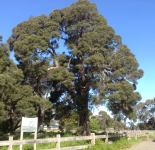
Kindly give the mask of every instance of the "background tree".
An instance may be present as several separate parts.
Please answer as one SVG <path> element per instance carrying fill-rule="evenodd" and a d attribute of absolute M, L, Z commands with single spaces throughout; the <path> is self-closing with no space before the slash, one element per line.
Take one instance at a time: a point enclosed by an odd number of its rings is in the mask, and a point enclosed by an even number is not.
<path fill-rule="evenodd" d="M 90 129 L 93 131 L 100 131 L 101 129 L 100 121 L 99 120 L 97 116 L 92 116 L 90 120 Z"/>
<path fill-rule="evenodd" d="M 93 116 L 91 117 L 90 122 L 90 126 L 91 130 L 102 131 L 106 131 L 106 129 L 111 128 L 113 128 L 115 130 L 121 130 L 126 128 L 125 124 L 120 121 L 117 121 L 114 116 L 114 118 L 113 118 L 108 115 L 107 112 L 103 111 L 101 111 L 100 110 L 99 115 Z"/>
<path fill-rule="evenodd" d="M 72 111 L 71 110 L 70 114 L 65 116 L 63 114 L 63 118 L 60 119 L 60 129 L 67 132 L 71 132 L 76 133 L 78 130 L 78 114 L 76 112 Z"/>
<path fill-rule="evenodd" d="M 18 62 L 18 67 L 23 71 L 24 79 L 22 82 L 25 85 L 30 85 L 32 88 L 34 93 L 40 97 L 42 98 L 45 97 L 47 98 L 52 87 L 49 79 L 48 72 L 49 65 L 55 62 L 52 62 L 51 57 L 55 58 L 56 56 L 55 49 L 53 48 L 57 48 L 57 45 L 53 39 L 59 37 L 59 33 L 57 31 L 58 29 L 57 24 L 53 23 L 47 16 L 41 16 L 37 17 L 34 17 L 29 19 L 29 21 L 26 21 L 20 24 L 15 28 L 13 30 L 13 34 L 11 38 L 9 39 L 10 49 L 15 52 L 15 56 Z M 39 123 L 40 124 L 41 124 L 45 121 L 44 118 L 44 110 L 40 104 L 40 107 L 38 111 Z"/>
<path fill-rule="evenodd" d="M 31 87 L 27 85 L 23 85 L 22 83 L 23 79 L 23 75 L 21 70 L 17 68 L 17 67 L 9 58 L 9 51 L 7 45 L 1 44 L 0 47 L 0 130 L 4 132 L 14 132 L 20 125 L 21 120 L 22 116 L 26 116 L 28 117 L 35 116 L 37 115 L 37 111 L 40 105 L 45 108 L 45 110 L 49 108 L 50 105 L 49 102 L 37 96 L 33 95 Z"/>
<path fill-rule="evenodd" d="M 144 101 L 146 102 L 142 102 L 138 104 L 135 106 L 135 110 L 137 117 L 138 127 L 141 129 L 155 129 L 154 122 L 155 124 L 155 99 L 152 99 L 148 100 Z"/>
<path fill-rule="evenodd" d="M 121 113 L 129 117 L 135 104 L 140 100 L 140 95 L 134 91 L 138 80 L 142 76 L 143 72 L 139 68 L 138 64 L 134 56 L 128 48 L 122 44 L 120 37 L 116 35 L 113 29 L 109 26 L 104 18 L 98 12 L 95 5 L 86 0 L 79 0 L 79 1 L 64 9 L 60 10 L 56 10 L 51 13 L 50 17 L 42 16 L 36 17 L 20 24 L 13 30 L 13 33 L 9 41 L 10 46 L 15 52 L 16 57 L 19 62 L 19 67 L 24 71 L 24 83 L 32 86 L 34 91 L 41 97 L 46 93 L 50 93 L 50 100 L 53 104 L 58 112 L 64 110 L 68 115 L 73 108 L 79 115 L 79 127 L 81 127 L 81 134 L 86 135 L 90 133 L 89 124 L 89 113 L 92 105 L 99 104 L 106 100 L 110 110 L 112 110 L 114 114 Z M 64 41 L 66 48 L 65 52 L 60 54 L 58 51 L 58 46 L 62 44 L 62 40 Z"/>

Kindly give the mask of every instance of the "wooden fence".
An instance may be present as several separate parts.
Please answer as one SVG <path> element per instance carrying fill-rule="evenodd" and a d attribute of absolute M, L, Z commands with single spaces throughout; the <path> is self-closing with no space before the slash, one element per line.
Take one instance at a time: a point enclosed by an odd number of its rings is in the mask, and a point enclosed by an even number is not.
<path fill-rule="evenodd" d="M 35 139 L 37 140 L 32 139 L 24 140 L 13 140 L 13 137 L 11 136 L 9 137 L 9 141 L 0 141 L 0 147 L 3 146 L 8 146 L 8 150 L 13 150 L 13 145 L 20 145 L 20 148 L 21 146 L 20 150 L 22 150 L 22 146 L 21 145 L 28 144 L 37 144 L 50 143 L 55 142 L 57 147 L 49 150 L 78 150 L 87 148 L 92 145 L 96 145 L 95 144 L 96 139 L 104 139 L 106 143 L 108 143 L 108 139 L 116 137 L 122 137 L 124 136 L 128 138 L 129 141 L 133 136 L 136 139 L 141 136 L 149 136 L 151 134 L 155 134 L 155 131 L 146 131 L 148 130 L 142 131 L 137 131 L 132 130 L 134 131 L 124 131 L 112 133 L 108 133 L 108 132 L 104 135 L 95 135 L 95 133 L 91 133 L 91 135 L 89 136 L 81 136 L 65 137 L 61 137 L 59 133 L 55 138 Z M 91 144 L 87 145 L 74 146 L 70 147 L 61 147 L 61 142 L 76 141 L 83 141 L 86 140 L 90 140 L 91 142 Z M 34 145 L 34 150 L 36 150 L 36 148 Z"/>

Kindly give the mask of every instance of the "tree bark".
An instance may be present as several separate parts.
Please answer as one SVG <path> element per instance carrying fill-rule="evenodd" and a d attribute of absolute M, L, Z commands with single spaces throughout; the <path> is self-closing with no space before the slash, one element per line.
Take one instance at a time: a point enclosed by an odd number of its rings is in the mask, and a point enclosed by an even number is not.
<path fill-rule="evenodd" d="M 89 120 L 89 116 L 88 101 L 89 100 L 88 95 L 89 95 L 88 92 L 84 91 L 86 92 L 82 92 L 80 96 L 78 96 L 78 104 L 77 102 L 79 116 L 79 120 L 80 134 L 85 136 L 86 135 L 90 135 Z"/>
<path fill-rule="evenodd" d="M 86 109 L 82 109 L 79 113 L 79 122 L 80 130 L 80 134 L 86 136 L 86 135 L 90 135 L 89 120 L 89 112 L 88 108 L 84 108 Z"/>
<path fill-rule="evenodd" d="M 44 114 L 45 116 L 44 109 L 40 106 L 39 105 L 38 116 L 38 126 L 39 128 L 42 124 L 43 126 L 44 120 Z"/>

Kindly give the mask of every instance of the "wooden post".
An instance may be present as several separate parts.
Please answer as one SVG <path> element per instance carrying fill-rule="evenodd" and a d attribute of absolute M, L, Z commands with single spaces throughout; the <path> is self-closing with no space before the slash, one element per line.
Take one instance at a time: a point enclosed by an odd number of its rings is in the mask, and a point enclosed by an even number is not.
<path fill-rule="evenodd" d="M 23 132 L 21 128 L 20 139 L 21 143 L 23 140 Z M 20 150 L 22 150 L 22 142 L 20 145 Z"/>
<path fill-rule="evenodd" d="M 137 130 L 137 140 L 139 136 L 139 130 Z"/>
<path fill-rule="evenodd" d="M 137 131 L 135 131 L 135 140 L 137 140 L 138 134 L 137 136 Z"/>
<path fill-rule="evenodd" d="M 91 143 L 93 145 L 95 145 L 95 133 L 91 133 L 91 138 L 92 136 Z"/>
<path fill-rule="evenodd" d="M 127 132 L 127 140 L 130 140 L 130 134 L 131 133 Z"/>
<path fill-rule="evenodd" d="M 13 136 L 9 136 L 9 145 L 8 150 L 12 150 L 12 146 Z"/>
<path fill-rule="evenodd" d="M 108 132 L 106 132 L 106 136 L 105 143 L 108 143 Z"/>
<path fill-rule="evenodd" d="M 60 139 L 60 134 L 57 134 L 57 140 L 56 149 L 59 150 L 60 150 L 61 147 L 60 142 L 61 142 Z"/>
<path fill-rule="evenodd" d="M 35 141 L 37 138 L 37 131 L 35 131 L 34 136 Z M 36 150 L 36 143 L 34 143 L 34 150 Z"/>
<path fill-rule="evenodd" d="M 149 134 L 147 133 L 146 132 L 147 140 L 149 140 Z"/>

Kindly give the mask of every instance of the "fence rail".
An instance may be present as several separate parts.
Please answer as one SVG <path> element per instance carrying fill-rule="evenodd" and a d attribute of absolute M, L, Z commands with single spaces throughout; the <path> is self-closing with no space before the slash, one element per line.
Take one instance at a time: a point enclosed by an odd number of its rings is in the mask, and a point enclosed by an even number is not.
<path fill-rule="evenodd" d="M 8 150 L 13 150 L 13 145 L 17 145 L 34 144 L 38 144 L 51 143 L 55 142 L 57 147 L 49 150 L 74 150 L 83 149 L 87 148 L 92 145 L 96 145 L 95 144 L 96 139 L 105 139 L 105 142 L 108 142 L 108 139 L 116 137 L 122 137 L 124 136 L 128 138 L 129 141 L 133 136 L 136 139 L 141 136 L 149 136 L 151 134 L 155 134 L 155 131 L 153 131 L 143 130 L 145 131 L 137 130 L 130 131 L 124 131 L 112 133 L 107 132 L 105 135 L 95 135 L 95 133 L 91 133 L 91 135 L 89 136 L 81 136 L 65 137 L 61 137 L 59 133 L 55 138 L 52 138 L 38 139 L 18 140 L 13 140 L 13 137 L 10 136 L 9 139 L 9 141 L 0 141 L 0 147 L 3 146 L 8 146 Z M 76 141 L 83 141 L 86 140 L 90 140 L 91 142 L 91 144 L 87 145 L 74 146 L 70 147 L 61 147 L 61 142 Z M 22 147 L 19 149 L 22 150 Z M 45 149 L 43 150 L 48 150 L 46 149 Z"/>

